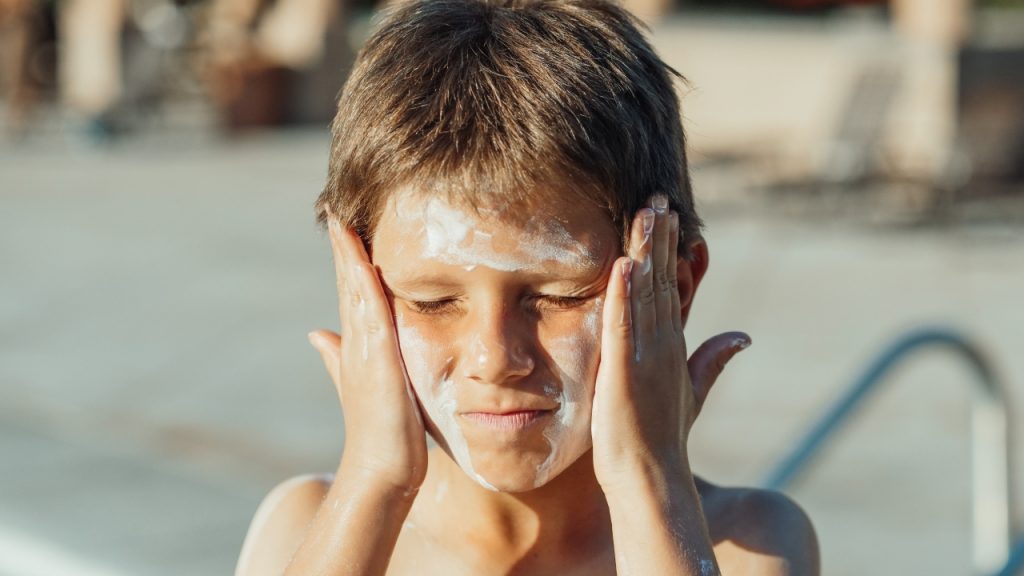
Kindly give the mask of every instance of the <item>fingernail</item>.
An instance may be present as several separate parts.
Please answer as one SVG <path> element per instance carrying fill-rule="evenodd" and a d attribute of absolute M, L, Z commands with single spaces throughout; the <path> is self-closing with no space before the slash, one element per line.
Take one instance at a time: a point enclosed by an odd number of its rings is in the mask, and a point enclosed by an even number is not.
<path fill-rule="evenodd" d="M 312 331 L 307 334 L 307 338 L 311 345 L 315 346 L 316 348 L 316 343 L 315 339 L 319 338 L 317 333 L 316 331 Z"/>
<path fill-rule="evenodd" d="M 625 290 L 627 298 L 631 295 L 631 274 L 633 266 L 633 259 L 628 259 L 621 264 L 621 272 L 623 276 L 625 283 Z"/>
<path fill-rule="evenodd" d="M 660 214 L 664 214 L 668 207 L 668 199 L 665 195 L 659 194 L 652 197 L 652 206 L 655 211 Z"/>
<path fill-rule="evenodd" d="M 642 215 L 642 221 L 644 237 L 644 243 L 648 240 L 653 230 L 655 222 L 655 214 L 652 210 L 645 209 Z"/>
<path fill-rule="evenodd" d="M 748 348 L 751 344 L 751 340 L 747 338 L 737 337 L 732 341 L 732 347 L 741 350 Z"/>

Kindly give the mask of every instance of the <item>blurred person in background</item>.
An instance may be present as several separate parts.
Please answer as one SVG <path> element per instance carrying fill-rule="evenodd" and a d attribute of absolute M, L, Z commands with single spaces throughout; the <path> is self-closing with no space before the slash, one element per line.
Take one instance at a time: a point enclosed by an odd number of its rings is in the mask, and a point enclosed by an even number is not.
<path fill-rule="evenodd" d="M 122 32 L 127 14 L 129 0 L 65 0 L 61 5 L 59 25 L 60 35 L 59 70 L 59 83 L 63 103 L 84 126 L 96 136 L 105 137 L 114 131 L 114 112 L 122 94 Z"/>
<path fill-rule="evenodd" d="M 226 127 L 265 126 L 307 121 L 326 123 L 333 113 L 334 98 L 340 88 L 338 71 L 349 68 L 364 31 L 359 27 L 359 14 L 372 12 L 393 0 L 211 0 L 199 38 L 202 74 L 211 97 L 220 111 Z M 671 0 L 624 0 L 623 5 L 647 22 L 654 22 L 670 8 Z M 295 93 L 303 91 L 303 80 L 321 95 L 298 103 Z M 296 106 L 307 106 L 306 110 L 295 110 Z"/>
<path fill-rule="evenodd" d="M 32 112 L 38 104 L 58 102 L 73 131 L 94 140 L 104 140 L 116 133 L 126 109 L 142 107 L 146 100 L 176 80 L 166 69 L 154 65 L 153 53 L 171 53 L 184 47 L 187 34 L 187 24 L 180 8 L 182 0 L 0 0 L 0 44 L 3 48 L 0 78 L 6 86 L 5 94 L 8 108 L 8 133 L 24 135 L 34 119 Z"/>
<path fill-rule="evenodd" d="M 0 0 L 0 44 L 3 48 L 0 75 L 7 102 L 7 129 L 14 134 L 23 134 L 29 125 L 33 106 L 43 97 L 38 63 L 47 14 L 56 23 L 56 51 L 51 50 L 50 84 L 54 83 L 74 132 L 94 141 L 103 141 L 126 129 L 126 110 L 139 107 L 138 94 L 163 89 L 175 78 L 154 79 L 154 75 L 173 72 L 149 70 L 141 74 L 131 60 L 149 43 L 169 52 L 195 48 L 196 57 L 192 61 L 224 126 L 228 129 L 307 122 L 328 122 L 340 83 L 337 72 L 350 66 L 359 39 L 352 41 L 354 16 L 386 4 L 387 0 L 58 0 Z M 622 5 L 648 24 L 654 24 L 672 8 L 672 0 L 623 0 Z M 181 7 L 187 4 L 199 4 L 199 9 L 185 16 Z M 153 68 L 151 59 L 146 61 L 140 68 Z"/>
<path fill-rule="evenodd" d="M 28 127 L 31 111 L 46 83 L 44 60 L 36 57 L 40 46 L 45 40 L 47 29 L 46 9 L 42 0 L 0 0 L 0 93 L 6 101 L 5 131 L 15 137 L 21 136 Z"/>

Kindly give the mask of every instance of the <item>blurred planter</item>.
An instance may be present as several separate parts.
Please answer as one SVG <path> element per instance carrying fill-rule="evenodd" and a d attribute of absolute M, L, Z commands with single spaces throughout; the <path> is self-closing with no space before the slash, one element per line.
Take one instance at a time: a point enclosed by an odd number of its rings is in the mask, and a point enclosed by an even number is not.
<path fill-rule="evenodd" d="M 307 68 L 295 70 L 254 59 L 244 65 L 231 80 L 234 84 L 230 91 L 232 97 L 226 99 L 220 108 L 225 128 L 234 131 L 255 128 L 309 124 L 327 126 L 336 112 L 336 101 L 355 56 L 349 37 L 349 21 L 343 18 L 336 18 L 326 31 L 322 57 Z"/>
<path fill-rule="evenodd" d="M 232 99 L 223 109 L 223 122 L 229 130 L 236 130 L 254 127 L 273 126 L 282 124 L 286 121 L 285 108 L 288 98 L 290 75 L 289 71 L 280 67 L 257 65 L 248 66 L 239 76 L 238 97 Z"/>

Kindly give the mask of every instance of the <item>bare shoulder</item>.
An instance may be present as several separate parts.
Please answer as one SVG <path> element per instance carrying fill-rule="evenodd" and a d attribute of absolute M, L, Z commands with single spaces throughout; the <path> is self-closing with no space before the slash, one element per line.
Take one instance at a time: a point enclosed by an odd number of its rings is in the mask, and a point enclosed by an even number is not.
<path fill-rule="evenodd" d="M 756 575 L 773 576 L 816 576 L 821 572 L 817 537 L 809 517 L 797 503 L 782 493 L 761 489 L 720 487 L 698 478 L 697 483 L 710 533 L 723 574 L 730 576 Z"/>
<path fill-rule="evenodd" d="M 235 576 L 247 576 L 280 575 L 303 540 L 307 528 L 315 516 L 333 481 L 333 474 L 308 474 L 291 478 L 274 487 L 264 498 L 258 507 L 251 522 L 242 547 L 235 572 Z"/>

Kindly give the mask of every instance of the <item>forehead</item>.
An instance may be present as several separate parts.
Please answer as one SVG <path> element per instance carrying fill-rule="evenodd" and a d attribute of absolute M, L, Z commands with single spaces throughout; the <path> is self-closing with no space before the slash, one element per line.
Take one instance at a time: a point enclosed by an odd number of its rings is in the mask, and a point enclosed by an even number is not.
<path fill-rule="evenodd" d="M 372 243 L 375 262 L 383 267 L 400 263 L 403 268 L 420 267 L 424 264 L 456 265 L 469 271 L 478 266 L 509 272 L 540 268 L 551 270 L 589 268 L 600 266 L 610 253 L 617 253 L 619 243 L 616 231 L 608 215 L 592 204 L 555 198 L 514 205 L 482 202 L 476 206 L 460 205 L 437 196 L 418 192 L 412 189 L 402 189 L 391 195 L 377 224 Z"/>

